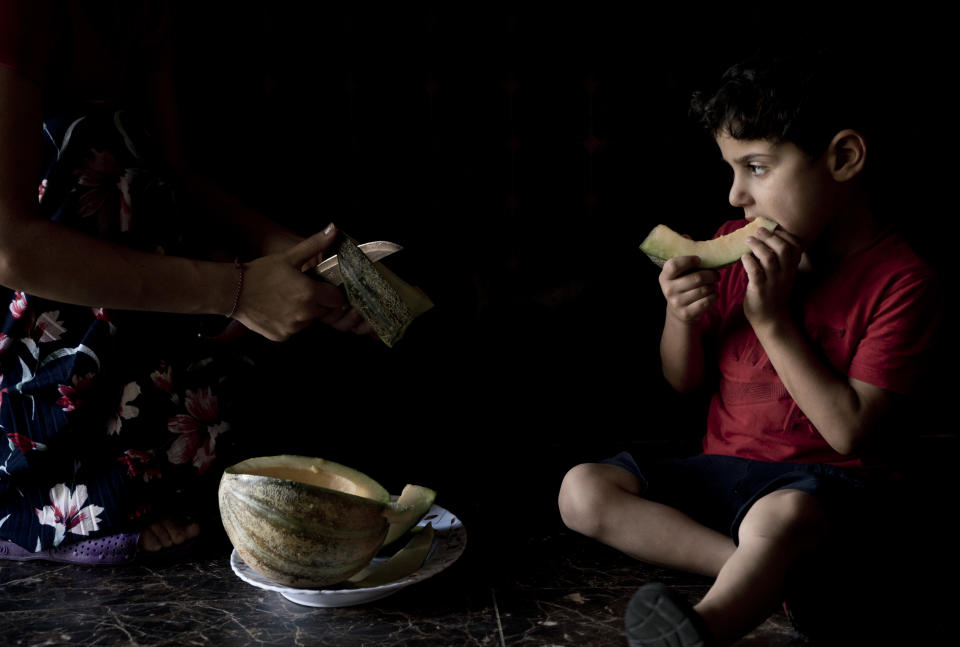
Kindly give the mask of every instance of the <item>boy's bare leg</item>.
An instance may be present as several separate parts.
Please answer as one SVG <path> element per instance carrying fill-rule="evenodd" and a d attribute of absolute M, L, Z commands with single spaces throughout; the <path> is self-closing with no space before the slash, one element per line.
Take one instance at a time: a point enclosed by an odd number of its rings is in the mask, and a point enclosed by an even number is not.
<path fill-rule="evenodd" d="M 744 635 L 765 620 L 782 602 L 785 579 L 789 568 L 799 556 L 814 549 L 824 537 L 824 518 L 819 502 L 812 496 L 802 491 L 785 489 L 768 494 L 753 505 L 743 520 L 738 533 L 739 545 L 721 569 L 714 584 L 703 599 L 694 608 L 703 619 L 713 635 L 722 644 L 727 644 Z"/>
<path fill-rule="evenodd" d="M 602 464 L 583 464 L 572 468 L 563 481 L 559 499 L 561 515 L 567 526 L 644 561 L 718 578 L 705 596 L 694 608 L 720 644 L 727 644 L 746 634 L 772 613 L 782 601 L 786 572 L 799 556 L 814 549 L 824 537 L 823 511 L 814 497 L 798 490 L 780 490 L 764 496 L 752 506 L 740 525 L 737 545 L 728 537 L 703 526 L 676 510 L 639 497 L 640 480 L 620 467 Z"/>
<path fill-rule="evenodd" d="M 588 463 L 575 466 L 566 475 L 561 486 L 558 502 L 562 519 L 568 527 L 643 561 L 713 577 L 717 576 L 736 548 L 732 539 L 698 523 L 688 516 L 672 508 L 640 497 L 641 483 L 637 477 L 619 466 L 603 464 Z"/>

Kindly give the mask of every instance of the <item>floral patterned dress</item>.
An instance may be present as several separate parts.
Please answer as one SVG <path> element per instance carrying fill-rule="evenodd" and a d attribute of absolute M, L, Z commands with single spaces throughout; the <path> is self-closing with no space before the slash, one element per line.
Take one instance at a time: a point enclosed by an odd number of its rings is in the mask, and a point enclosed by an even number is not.
<path fill-rule="evenodd" d="M 211 468 L 234 434 L 229 411 L 245 399 L 243 391 L 251 361 L 198 338 L 198 318 L 106 309 L 55 302 L 0 286 L 0 404 L 0 540 L 10 540 L 33 552 L 92 537 L 138 528 L 151 516 L 197 514 L 199 508 L 215 507 L 217 470 Z M 188 221 L 178 207 L 176 191 L 153 164 L 149 141 L 130 114 L 104 108 L 80 117 L 46 121 L 43 134 L 49 162 L 38 192 L 43 216 L 81 231 L 134 248 L 168 254 L 189 255 Z"/>

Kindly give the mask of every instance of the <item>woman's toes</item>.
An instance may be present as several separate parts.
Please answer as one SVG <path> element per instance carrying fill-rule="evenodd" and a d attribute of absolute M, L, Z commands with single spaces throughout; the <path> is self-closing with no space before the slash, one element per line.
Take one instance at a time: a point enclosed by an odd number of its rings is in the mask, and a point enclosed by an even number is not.
<path fill-rule="evenodd" d="M 183 543 L 198 536 L 200 532 L 199 524 L 191 522 L 185 525 L 173 520 L 166 519 L 150 525 L 141 532 L 139 542 L 139 547 L 146 552 L 153 552 Z"/>
<path fill-rule="evenodd" d="M 142 531 L 141 531 L 138 543 L 139 548 L 147 552 L 154 552 L 159 550 L 164 547 L 154 530 L 153 526 L 149 526 Z"/>
<path fill-rule="evenodd" d="M 166 533 L 171 543 L 167 545 L 178 545 L 184 542 L 186 538 L 183 527 L 179 524 L 169 519 L 165 519 L 159 524 Z"/>
<path fill-rule="evenodd" d="M 186 540 L 195 539 L 200 533 L 200 529 L 199 524 L 192 522 L 184 528 Z"/>

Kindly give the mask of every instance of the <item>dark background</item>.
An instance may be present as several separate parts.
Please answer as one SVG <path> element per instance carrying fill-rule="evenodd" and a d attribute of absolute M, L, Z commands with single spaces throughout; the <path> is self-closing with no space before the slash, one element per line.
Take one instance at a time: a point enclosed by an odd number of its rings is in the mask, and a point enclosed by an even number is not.
<path fill-rule="evenodd" d="M 405 279 L 423 288 L 436 304 L 393 350 L 373 340 L 313 329 L 269 350 L 279 367 L 271 379 L 287 397 L 265 388 L 261 406 L 274 425 L 263 431 L 263 454 L 299 450 L 363 469 L 395 492 L 408 480 L 434 486 L 446 504 L 489 516 L 535 514 L 556 521 L 555 494 L 566 468 L 629 448 L 693 448 L 704 423 L 705 400 L 672 394 L 660 378 L 658 343 L 664 308 L 655 267 L 636 249 L 648 230 L 662 222 L 702 239 L 739 212 L 726 203 L 729 176 L 714 144 L 686 117 L 690 93 L 715 81 L 723 70 L 764 43 L 833 40 L 843 43 L 849 56 L 874 62 L 883 82 L 876 106 L 889 126 L 887 204 L 929 260 L 949 275 L 950 238 L 954 232 L 953 159 L 956 137 L 950 101 L 954 55 L 934 16 L 810 14 L 784 15 L 604 12 L 592 9 L 509 11 L 480 6 L 471 11 L 340 11 L 299 3 L 196 3 L 176 7 L 177 78 L 190 152 L 215 178 L 265 213 L 308 235 L 332 222 L 358 240 L 392 239 L 406 248 L 387 263 Z M 911 457 L 917 435 L 940 434 L 918 442 L 948 466 L 955 455 L 954 426 L 942 423 L 951 384 L 934 375 L 906 435 Z M 942 366 L 953 365 L 953 344 L 944 342 Z"/>

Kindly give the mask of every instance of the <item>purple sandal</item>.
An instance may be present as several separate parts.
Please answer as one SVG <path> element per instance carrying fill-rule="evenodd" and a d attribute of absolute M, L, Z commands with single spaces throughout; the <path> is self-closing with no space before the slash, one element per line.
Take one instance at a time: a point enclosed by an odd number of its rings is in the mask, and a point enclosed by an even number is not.
<path fill-rule="evenodd" d="M 139 533 L 121 533 L 103 537 L 85 540 L 65 546 L 36 552 L 31 552 L 10 541 L 0 541 L 0 560 L 4 559 L 17 561 L 40 560 L 78 564 L 111 565 L 132 563 L 136 558 Z"/>

